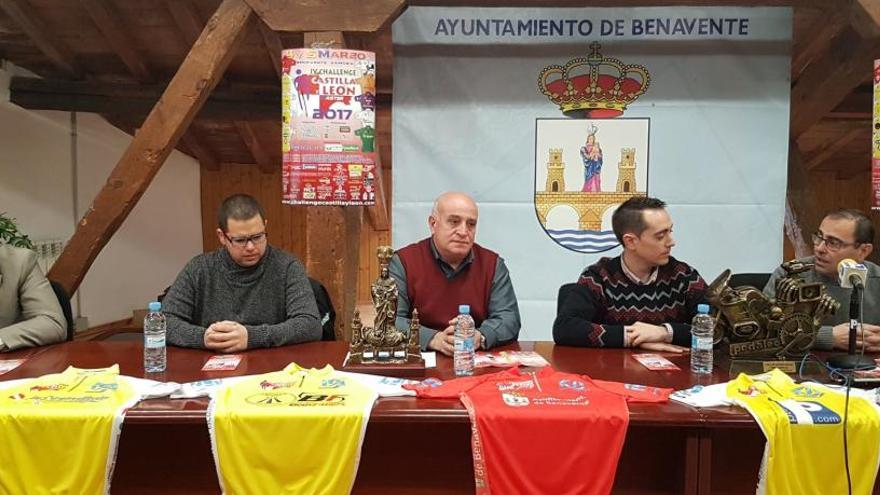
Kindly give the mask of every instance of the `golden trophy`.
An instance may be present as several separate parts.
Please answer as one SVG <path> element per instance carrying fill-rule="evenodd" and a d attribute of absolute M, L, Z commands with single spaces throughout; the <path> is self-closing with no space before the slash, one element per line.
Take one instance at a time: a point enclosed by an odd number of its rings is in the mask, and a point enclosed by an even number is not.
<path fill-rule="evenodd" d="M 728 284 L 731 277 L 730 270 L 726 270 L 708 287 L 707 298 L 716 310 L 715 343 L 723 340 L 731 360 L 731 370 L 750 373 L 766 371 L 775 367 L 790 373 L 795 372 L 795 367 L 809 351 L 815 341 L 818 330 L 826 316 L 835 314 L 840 304 L 825 293 L 825 287 L 820 283 L 805 283 L 798 275 L 812 268 L 812 264 L 791 261 L 782 264 L 787 276 L 777 280 L 775 288 L 775 298 L 767 298 L 759 288 L 746 286 L 731 288 Z"/>
<path fill-rule="evenodd" d="M 351 339 L 349 354 L 344 369 L 350 371 L 395 376 L 424 376 L 425 364 L 420 352 L 418 311 L 414 309 L 408 333 L 397 329 L 395 323 L 397 315 L 398 288 L 396 282 L 389 274 L 388 265 L 394 253 L 390 246 L 381 246 L 376 250 L 380 268 L 380 275 L 371 285 L 371 297 L 376 313 L 372 326 L 364 326 L 359 311 L 355 309 L 352 320 Z"/>

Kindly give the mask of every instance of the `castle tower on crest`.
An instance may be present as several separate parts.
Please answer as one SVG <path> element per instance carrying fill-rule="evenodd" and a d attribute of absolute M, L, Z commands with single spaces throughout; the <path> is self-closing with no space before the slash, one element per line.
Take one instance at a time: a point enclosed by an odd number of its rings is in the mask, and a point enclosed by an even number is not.
<path fill-rule="evenodd" d="M 545 188 L 545 192 L 554 193 L 565 191 L 565 182 L 564 175 L 565 165 L 562 159 L 562 149 L 558 148 L 551 148 L 549 151 L 549 159 L 547 165 L 547 176 Z"/>
<path fill-rule="evenodd" d="M 635 148 L 621 148 L 621 159 L 618 165 L 618 178 L 616 188 L 616 192 L 621 193 L 633 193 L 637 191 L 635 171 L 636 167 L 635 160 Z"/>

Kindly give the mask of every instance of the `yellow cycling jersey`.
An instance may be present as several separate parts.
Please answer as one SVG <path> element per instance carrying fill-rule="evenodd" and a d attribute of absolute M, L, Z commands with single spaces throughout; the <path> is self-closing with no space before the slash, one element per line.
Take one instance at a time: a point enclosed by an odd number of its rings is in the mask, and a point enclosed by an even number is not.
<path fill-rule="evenodd" d="M 727 385 L 727 395 L 738 404 L 747 409 L 760 426 L 767 440 L 761 471 L 758 492 L 772 495 L 847 494 L 843 423 L 846 399 L 845 394 L 816 383 L 798 384 L 778 369 L 764 375 L 752 376 L 741 374 Z M 863 398 L 850 395 L 846 430 L 850 471 L 853 494 L 871 494 L 880 458 L 880 412 L 876 404 Z"/>
<path fill-rule="evenodd" d="M 212 397 L 208 421 L 220 483 L 226 494 L 349 494 L 355 478 L 362 444 L 370 412 L 377 396 L 375 391 L 336 371 L 329 365 L 322 369 L 304 369 L 292 362 L 282 371 L 259 375 L 220 388 Z"/>
<path fill-rule="evenodd" d="M 79 369 L 70 367 L 63 372 L 23 381 L 0 392 L 0 494 L 49 493 L 79 493 L 88 494 L 107 493 L 124 412 L 141 398 L 133 386 L 119 376 L 118 365 L 102 369 Z"/>

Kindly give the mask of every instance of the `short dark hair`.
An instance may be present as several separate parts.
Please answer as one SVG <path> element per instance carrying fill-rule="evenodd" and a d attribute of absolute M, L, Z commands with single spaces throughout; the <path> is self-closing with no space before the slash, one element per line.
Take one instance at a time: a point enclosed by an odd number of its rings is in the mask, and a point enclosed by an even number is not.
<path fill-rule="evenodd" d="M 258 215 L 265 221 L 265 214 L 264 210 L 257 200 L 251 196 L 246 194 L 236 194 L 226 198 L 222 203 L 218 212 L 218 226 L 223 232 L 227 232 L 228 224 L 228 219 L 241 220 L 248 220 Z"/>
<path fill-rule="evenodd" d="M 648 197 L 634 196 L 623 203 L 616 209 L 612 216 L 612 228 L 615 235 L 619 242 L 623 243 L 623 235 L 627 233 L 633 233 L 639 236 L 647 227 L 644 221 L 643 211 L 651 209 L 665 209 L 666 203 L 659 199 Z"/>
<path fill-rule="evenodd" d="M 828 212 L 825 216 L 826 218 L 851 220 L 855 222 L 854 236 L 857 243 L 862 244 L 873 244 L 875 233 L 875 229 L 873 223 L 861 210 L 840 208 Z"/>

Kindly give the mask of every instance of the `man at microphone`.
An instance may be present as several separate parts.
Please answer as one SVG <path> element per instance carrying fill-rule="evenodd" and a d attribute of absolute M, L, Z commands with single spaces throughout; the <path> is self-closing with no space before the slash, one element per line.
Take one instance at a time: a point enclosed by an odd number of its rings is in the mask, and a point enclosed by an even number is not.
<path fill-rule="evenodd" d="M 808 283 L 823 282 L 828 295 L 840 303 L 840 308 L 835 315 L 828 317 L 819 331 L 814 348 L 828 350 L 834 349 L 847 350 L 849 341 L 849 314 L 847 310 L 850 306 L 852 274 L 863 280 L 862 315 L 862 331 L 857 334 L 856 348 L 860 349 L 865 342 L 865 352 L 880 352 L 880 282 L 880 266 L 865 260 L 873 250 L 874 226 L 870 219 L 861 211 L 853 209 L 838 209 L 830 212 L 824 217 L 817 232 L 812 234 L 814 256 L 799 260 L 808 263 L 814 263 L 814 269 L 798 275 Z M 785 276 L 785 271 L 780 267 L 772 275 L 763 291 L 769 297 L 775 297 L 776 280 Z M 848 260 L 842 265 L 841 273 L 845 279 L 842 283 L 837 269 L 843 260 Z M 852 264 L 849 260 L 864 266 L 866 270 Z"/>

